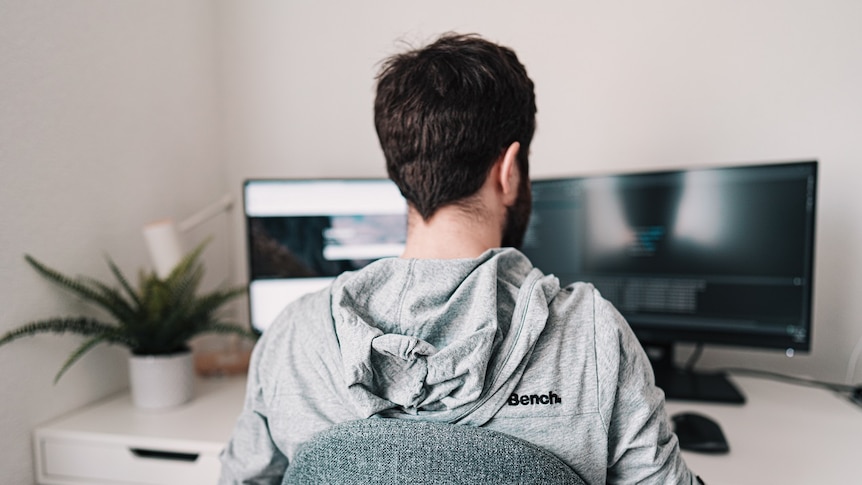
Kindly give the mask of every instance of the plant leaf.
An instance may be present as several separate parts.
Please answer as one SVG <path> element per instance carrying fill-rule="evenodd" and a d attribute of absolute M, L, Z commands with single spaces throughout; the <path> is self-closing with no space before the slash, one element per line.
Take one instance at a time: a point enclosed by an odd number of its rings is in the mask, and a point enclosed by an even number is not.
<path fill-rule="evenodd" d="M 121 322 L 133 320 L 136 318 L 137 310 L 134 305 L 125 299 L 120 291 L 92 278 L 86 277 L 80 277 L 79 281 L 88 285 L 92 289 L 99 292 L 104 303 L 101 306 L 106 309 L 109 304 L 111 308 L 110 312 L 117 320 Z"/>
<path fill-rule="evenodd" d="M 140 299 L 137 293 L 129 283 L 125 276 L 110 257 L 106 258 L 111 271 L 114 275 L 136 307 L 140 307 L 141 305 Z"/>
<path fill-rule="evenodd" d="M 57 318 L 33 322 L 23 325 L 8 332 L 0 339 L 0 346 L 23 337 L 33 336 L 42 333 L 55 333 L 60 334 L 67 333 L 73 333 L 84 336 L 88 336 L 114 334 L 116 330 L 115 326 L 101 322 L 97 320 L 85 317 L 73 317 L 69 318 Z"/>
<path fill-rule="evenodd" d="M 54 378 L 54 384 L 56 384 L 59 380 L 71 366 L 73 364 L 79 360 L 85 353 L 106 340 L 103 335 L 98 335 L 85 342 L 69 356 Z"/>
<path fill-rule="evenodd" d="M 191 252 L 186 255 L 182 259 L 171 271 L 165 280 L 169 287 L 173 287 L 175 280 L 181 277 L 187 273 L 191 267 L 195 266 L 198 258 L 202 253 L 206 246 L 209 242 L 210 238 L 207 239 L 194 248 Z"/>
<path fill-rule="evenodd" d="M 185 273 L 180 274 L 169 288 L 171 299 L 170 303 L 175 306 L 181 306 L 187 304 L 195 299 L 194 296 L 202 280 L 204 273 L 204 268 L 199 264 L 189 267 Z"/>
<path fill-rule="evenodd" d="M 190 316 L 207 320 L 212 320 L 210 317 L 216 310 L 231 300 L 245 293 L 245 287 L 238 287 L 236 288 L 220 289 L 201 296 L 196 299 L 190 311 Z"/>
<path fill-rule="evenodd" d="M 189 340 L 201 333 L 216 333 L 235 334 L 247 338 L 257 338 L 256 334 L 240 326 L 220 321 L 216 314 L 220 307 L 246 291 L 245 287 L 222 289 L 198 295 L 204 274 L 204 266 L 199 259 L 209 239 L 182 258 L 166 278 L 161 278 L 154 272 L 141 270 L 139 285 L 135 288 L 111 258 L 107 257 L 107 264 L 120 287 L 113 287 L 98 280 L 86 277 L 71 278 L 43 264 L 29 255 L 25 255 L 27 262 L 42 275 L 111 314 L 117 322 L 106 323 L 87 317 L 50 319 L 31 323 L 12 330 L 0 339 L 0 346 L 16 339 L 41 333 L 75 333 L 88 338 L 72 355 L 58 374 L 57 379 L 86 352 L 99 343 L 122 344 L 136 354 L 164 354 L 187 348 Z"/>
<path fill-rule="evenodd" d="M 25 255 L 25 259 L 34 269 L 45 277 L 70 291 L 77 294 L 86 300 L 99 306 L 106 310 L 119 320 L 124 320 L 127 315 L 124 313 L 124 309 L 117 307 L 112 299 L 104 297 L 101 292 L 102 287 L 94 288 L 88 285 L 88 280 L 82 279 L 75 279 L 65 275 L 45 265 L 29 255 Z"/>

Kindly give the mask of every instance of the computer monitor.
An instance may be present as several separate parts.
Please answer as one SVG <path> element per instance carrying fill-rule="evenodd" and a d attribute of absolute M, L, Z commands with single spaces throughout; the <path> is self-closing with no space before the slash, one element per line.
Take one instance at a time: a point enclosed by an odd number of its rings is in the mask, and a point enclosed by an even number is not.
<path fill-rule="evenodd" d="M 683 342 L 780 349 L 790 352 L 810 350 L 811 330 L 817 161 L 811 161 L 538 180 L 533 180 L 533 212 L 523 250 L 537 267 L 560 278 L 562 285 L 577 281 L 589 281 L 622 313 L 652 358 L 658 385 L 664 389 L 668 398 L 741 402 L 745 399 L 720 373 L 700 374 L 683 372 L 674 366 L 673 344 Z"/>
<path fill-rule="evenodd" d="M 406 203 L 394 183 L 386 179 L 296 179 L 258 180 L 244 182 L 244 205 L 248 250 L 250 323 L 255 332 L 263 332 L 287 304 L 307 293 L 323 288 L 342 272 L 358 269 L 379 258 L 400 255 L 403 251 L 406 238 Z"/>

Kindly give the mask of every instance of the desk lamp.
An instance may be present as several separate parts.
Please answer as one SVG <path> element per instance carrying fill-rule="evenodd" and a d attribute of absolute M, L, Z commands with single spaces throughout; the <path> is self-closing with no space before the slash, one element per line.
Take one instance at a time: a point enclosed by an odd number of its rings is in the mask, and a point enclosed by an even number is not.
<path fill-rule="evenodd" d="M 180 233 L 185 233 L 215 216 L 232 208 L 233 204 L 233 198 L 226 194 L 222 198 L 177 224 L 173 219 L 166 219 L 149 223 L 143 227 L 143 231 L 157 275 L 161 278 L 166 278 L 171 271 L 181 260 L 184 255 L 180 238 Z"/>

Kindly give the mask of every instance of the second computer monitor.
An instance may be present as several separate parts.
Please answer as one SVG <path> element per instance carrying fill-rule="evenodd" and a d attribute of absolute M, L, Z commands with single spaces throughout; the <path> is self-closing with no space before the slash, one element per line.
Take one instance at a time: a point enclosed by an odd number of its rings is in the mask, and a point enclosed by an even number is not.
<path fill-rule="evenodd" d="M 564 284 L 579 280 L 591 282 L 618 308 L 644 343 L 702 342 L 806 351 L 810 347 L 817 162 L 798 162 L 583 177 L 533 181 L 534 209 L 524 251 L 539 268 L 560 277 Z"/>
<path fill-rule="evenodd" d="M 250 180 L 245 183 L 244 196 L 249 264 L 249 290 L 251 327 L 262 333 L 287 304 L 305 294 L 325 287 L 338 275 L 345 271 L 356 270 L 382 257 L 399 256 L 403 251 L 406 238 L 406 203 L 395 185 L 387 179 L 283 179 L 279 180 Z"/>

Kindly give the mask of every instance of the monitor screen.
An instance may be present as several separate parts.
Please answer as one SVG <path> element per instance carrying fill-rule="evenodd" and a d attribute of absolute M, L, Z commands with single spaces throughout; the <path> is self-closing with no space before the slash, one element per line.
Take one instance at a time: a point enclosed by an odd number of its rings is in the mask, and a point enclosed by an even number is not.
<path fill-rule="evenodd" d="M 342 272 L 358 269 L 379 258 L 397 256 L 403 252 L 406 236 L 406 203 L 395 185 L 387 179 L 293 179 L 289 180 L 247 180 L 244 185 L 244 198 L 249 264 L 249 303 L 252 328 L 262 333 L 286 305 L 304 294 L 323 288 Z"/>
<path fill-rule="evenodd" d="M 560 278 L 562 284 L 588 280 L 622 313 L 643 344 L 671 344 L 675 342 L 698 342 L 806 351 L 810 349 L 817 162 L 787 163 L 541 180 L 533 181 L 534 208 L 523 250 L 537 267 Z"/>

